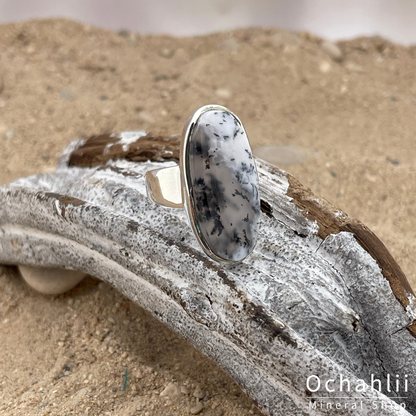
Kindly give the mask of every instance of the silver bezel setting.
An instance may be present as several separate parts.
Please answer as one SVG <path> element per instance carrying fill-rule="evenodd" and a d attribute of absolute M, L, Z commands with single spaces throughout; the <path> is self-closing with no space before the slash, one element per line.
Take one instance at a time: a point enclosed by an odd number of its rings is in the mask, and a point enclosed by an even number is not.
<path fill-rule="evenodd" d="M 194 214 L 195 210 L 192 206 L 191 190 L 192 186 L 188 184 L 188 169 L 189 165 L 188 146 L 194 128 L 201 115 L 208 111 L 216 110 L 228 112 L 237 119 L 239 123 L 243 126 L 243 124 L 237 115 L 227 108 L 223 106 L 214 104 L 210 104 L 201 107 L 192 114 L 184 126 L 181 143 L 180 154 L 180 159 L 179 163 L 181 175 L 182 199 L 184 203 L 184 207 L 190 224 L 197 239 L 206 254 L 215 261 L 227 264 L 236 264 L 242 261 L 252 253 L 250 251 L 245 258 L 236 261 L 224 259 L 216 255 L 207 245 L 203 239 L 197 225 L 197 221 Z M 256 164 L 254 159 L 254 167 L 257 176 L 258 174 Z"/>

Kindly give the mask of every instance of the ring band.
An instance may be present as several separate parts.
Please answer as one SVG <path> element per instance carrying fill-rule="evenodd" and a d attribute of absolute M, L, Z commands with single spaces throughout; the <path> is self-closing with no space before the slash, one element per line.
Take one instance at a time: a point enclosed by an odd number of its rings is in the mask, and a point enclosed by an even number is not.
<path fill-rule="evenodd" d="M 244 260 L 253 250 L 257 241 L 260 216 L 260 201 L 258 189 L 258 177 L 255 162 L 245 130 L 239 118 L 227 108 L 219 105 L 206 105 L 196 110 L 186 122 L 182 135 L 179 166 L 149 171 L 146 175 L 146 184 L 149 198 L 159 204 L 173 208 L 185 208 L 190 224 L 199 243 L 207 255 L 219 262 L 234 263 Z"/>

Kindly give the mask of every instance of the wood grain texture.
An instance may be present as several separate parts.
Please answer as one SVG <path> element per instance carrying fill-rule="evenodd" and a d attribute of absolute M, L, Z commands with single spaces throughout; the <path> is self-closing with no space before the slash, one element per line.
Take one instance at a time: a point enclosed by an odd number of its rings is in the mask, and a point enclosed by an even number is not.
<path fill-rule="evenodd" d="M 386 409 L 379 409 L 376 413 L 403 415 L 416 412 L 416 399 L 412 387 L 416 378 L 416 366 L 413 359 L 416 344 L 413 334 L 415 311 L 413 293 L 398 265 L 371 231 L 307 190 L 286 172 L 257 159 L 262 203 L 261 236 L 253 254 L 243 263 L 232 267 L 219 265 L 204 255 L 191 231 L 183 211 L 157 206 L 146 197 L 144 177 L 147 170 L 173 165 L 177 159 L 178 139 L 151 135 L 144 132 L 131 132 L 72 142 L 63 154 L 56 172 L 21 179 L 0 188 L 0 261 L 7 264 L 25 264 L 49 267 L 71 267 L 93 275 L 111 284 L 159 318 L 226 370 L 266 414 L 277 415 L 332 414 L 334 410 L 310 406 L 331 395 L 323 390 L 313 393 L 306 390 L 306 379 L 314 373 L 324 380 L 337 379 L 341 373 L 355 383 L 362 379 L 369 385 L 372 375 L 383 380 L 388 374 L 408 376 L 410 386 L 406 399 L 394 398 L 405 403 L 408 411 L 393 405 L 393 399 L 374 390 L 342 392 L 336 396 L 387 405 Z M 343 415 L 358 414 L 354 409 L 344 408 L 336 411 Z M 374 414 L 374 409 L 365 405 L 360 415 Z M 391 391 L 390 396 L 403 397 Z M 134 157 L 144 157 L 140 163 Z"/>
<path fill-rule="evenodd" d="M 89 167 L 101 165 L 111 159 L 124 159 L 137 162 L 149 160 L 157 161 L 174 160 L 179 160 L 179 155 L 180 139 L 175 136 L 156 136 L 149 134 L 142 137 L 140 141 L 129 141 L 129 132 L 126 132 L 121 135 L 109 134 L 105 134 L 89 137 L 82 146 L 72 152 L 68 164 L 70 166 L 76 166 Z"/>

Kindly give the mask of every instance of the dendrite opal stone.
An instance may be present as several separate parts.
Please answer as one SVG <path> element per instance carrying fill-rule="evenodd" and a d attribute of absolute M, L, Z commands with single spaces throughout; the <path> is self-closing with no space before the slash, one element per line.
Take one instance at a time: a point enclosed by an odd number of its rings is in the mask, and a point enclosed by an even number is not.
<path fill-rule="evenodd" d="M 256 168 L 248 138 L 242 125 L 238 119 L 229 112 L 220 110 L 207 110 L 197 119 L 187 145 L 187 178 L 190 195 L 190 206 L 187 207 L 193 211 L 195 228 L 209 254 L 213 254 L 223 260 L 230 261 L 239 261 L 248 256 L 253 249 L 257 241 L 260 212 L 260 202 L 258 190 L 258 180 Z"/>

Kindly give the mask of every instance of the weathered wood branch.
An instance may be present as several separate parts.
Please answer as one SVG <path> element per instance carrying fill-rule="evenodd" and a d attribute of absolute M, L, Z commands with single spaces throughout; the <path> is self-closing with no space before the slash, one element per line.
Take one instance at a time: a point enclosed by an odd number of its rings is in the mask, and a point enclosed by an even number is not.
<path fill-rule="evenodd" d="M 71 143 L 63 154 L 56 172 L 21 179 L 0 188 L 0 263 L 76 269 L 105 280 L 148 310 L 216 362 L 236 380 L 266 414 L 279 415 L 331 414 L 334 409 L 320 408 L 319 403 L 363 401 L 359 414 L 374 414 L 373 402 L 379 415 L 404 415 L 416 412 L 416 396 L 413 389 L 416 378 L 415 302 L 412 290 L 400 268 L 380 240 L 365 226 L 314 195 L 288 173 L 257 159 L 262 202 L 261 235 L 255 251 L 246 261 L 236 266 L 219 265 L 204 255 L 190 229 L 183 211 L 157 206 L 146 197 L 144 177 L 147 170 L 173 165 L 178 158 L 179 140 L 175 137 L 152 136 L 142 132 L 127 132 L 120 135 L 100 136 Z M 386 383 L 386 377 L 400 375 L 401 391 L 383 389 L 384 394 L 373 389 L 329 392 L 323 387 L 326 380 L 339 380 L 341 374 L 354 385 L 365 383 L 368 388 L 372 376 Z M 323 383 L 319 392 L 308 391 L 306 381 L 310 375 L 319 376 Z M 358 412 L 349 405 L 336 411 L 341 415 L 352 415 Z M 402 388 L 406 374 L 409 385 L 407 393 Z M 394 402 L 407 404 L 405 410 Z"/>

